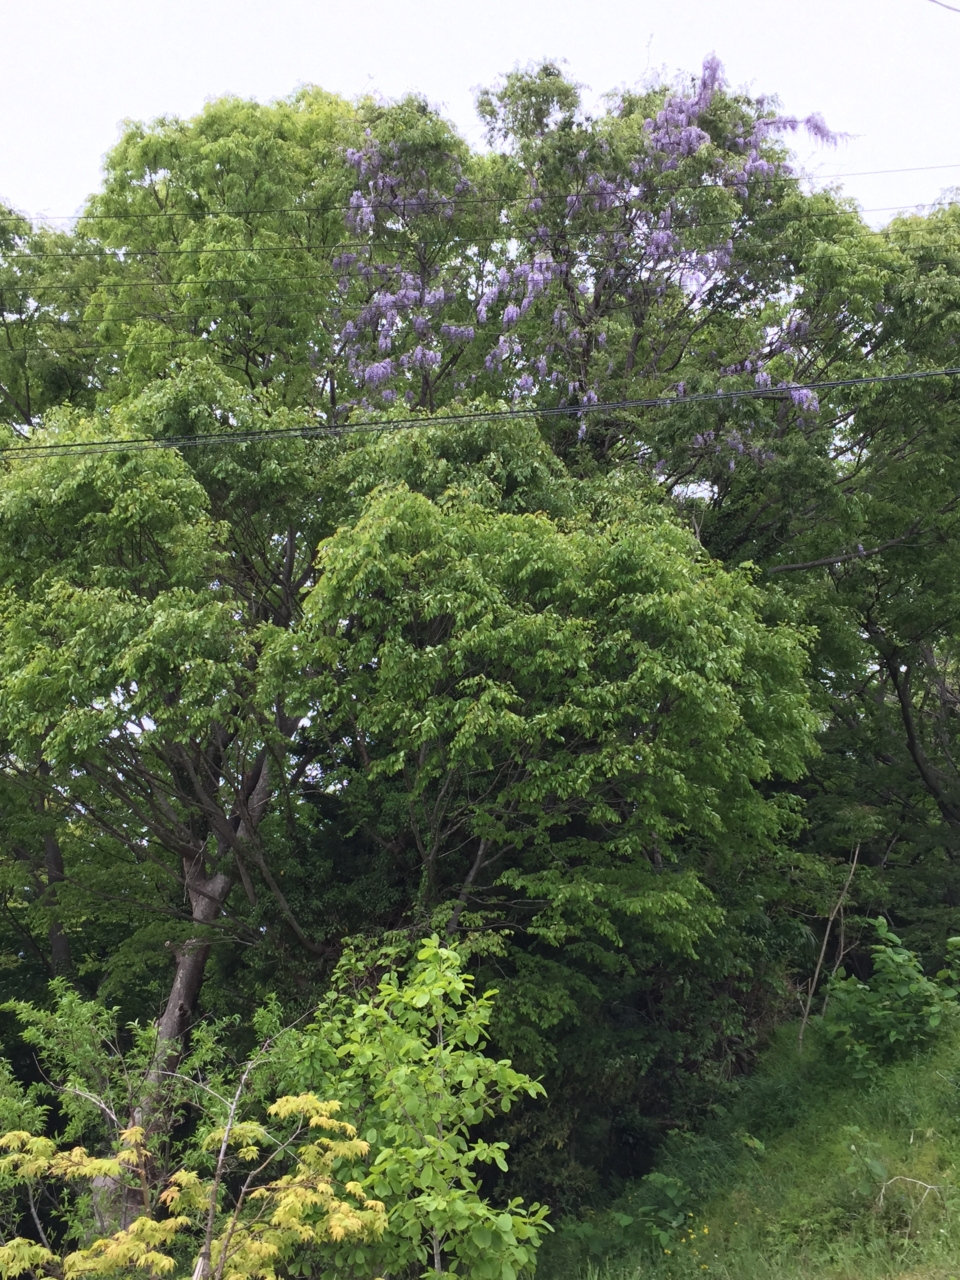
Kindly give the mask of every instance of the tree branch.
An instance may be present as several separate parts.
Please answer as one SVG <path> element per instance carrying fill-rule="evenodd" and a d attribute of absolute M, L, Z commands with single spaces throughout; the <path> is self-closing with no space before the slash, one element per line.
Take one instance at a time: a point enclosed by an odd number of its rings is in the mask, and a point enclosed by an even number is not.
<path fill-rule="evenodd" d="M 858 547 L 855 551 L 826 557 L 806 562 L 774 566 L 766 570 L 769 575 L 785 572 L 798 571 L 838 564 L 850 561 L 871 558 L 894 546 L 902 545 L 915 535 L 919 527 L 919 522 L 916 522 L 905 535 L 888 541 L 868 550 Z"/>

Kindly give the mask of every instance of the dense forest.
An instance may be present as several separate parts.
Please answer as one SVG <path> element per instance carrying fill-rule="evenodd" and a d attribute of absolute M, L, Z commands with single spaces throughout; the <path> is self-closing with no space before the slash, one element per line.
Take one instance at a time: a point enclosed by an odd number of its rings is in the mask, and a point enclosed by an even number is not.
<path fill-rule="evenodd" d="M 68 231 L 0 209 L 0 787 L 0 1274 L 77 1275 L 503 1277 L 560 1272 L 621 1234 L 650 1268 L 674 1267 L 704 1198 L 682 1153 L 730 1146 L 760 1162 L 760 1119 L 818 1091 L 893 1080 L 913 1053 L 917 1081 L 954 1033 L 960 861 L 960 207 L 950 202 L 872 230 L 840 189 L 817 189 L 791 167 L 790 139 L 801 130 L 832 143 L 823 121 L 784 118 L 773 101 L 732 92 L 712 59 L 692 81 L 615 94 L 593 115 L 555 64 L 512 72 L 476 98 L 486 140 L 475 150 L 423 99 L 348 101 L 313 87 L 274 103 L 214 100 L 195 119 L 129 123 L 106 160 L 103 184 Z M 872 1220 L 901 1196 L 889 1239 L 917 1242 L 915 1214 L 944 1203 L 943 1178 L 894 1174 L 857 1140 Z M 771 1053 L 786 1084 L 772 1095 Z"/>

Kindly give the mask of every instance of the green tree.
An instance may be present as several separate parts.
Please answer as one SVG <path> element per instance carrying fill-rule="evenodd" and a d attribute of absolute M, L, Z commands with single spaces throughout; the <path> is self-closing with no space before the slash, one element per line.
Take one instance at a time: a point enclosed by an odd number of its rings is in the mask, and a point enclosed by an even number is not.
<path fill-rule="evenodd" d="M 731 90 L 713 59 L 692 80 L 615 95 L 592 117 L 555 64 L 513 72 L 478 98 L 490 148 L 478 153 L 421 98 L 349 103 L 313 88 L 267 106 L 225 98 L 191 119 L 127 125 L 104 180 L 73 233 L 51 232 L 5 213 L 0 241 L 0 400 L 11 446 L 0 473 L 0 977 L 39 1000 L 56 973 L 160 1022 L 156 1073 L 174 1064 L 199 1013 L 243 1014 L 271 991 L 309 1006 L 349 935 L 397 929 L 471 939 L 473 966 L 503 990 L 492 1034 L 529 1073 L 550 1072 L 550 1105 L 510 1116 L 521 1177 L 572 1203 L 606 1177 L 641 1170 L 662 1126 L 709 1107 L 782 1006 L 785 973 L 809 977 L 852 843 L 862 847 L 851 904 L 890 909 L 918 952 L 941 949 L 957 901 L 956 444 L 953 378 L 912 376 L 955 365 L 954 208 L 873 231 L 837 192 L 807 193 L 788 162 L 792 130 L 826 131 Z"/>
<path fill-rule="evenodd" d="M 0 1268 L 3 1276 L 110 1275 L 129 1268 L 206 1277 L 368 1275 L 371 1269 L 402 1275 L 455 1273 L 473 1280 L 506 1280 L 532 1273 L 547 1211 L 514 1199 L 498 1210 L 483 1194 L 476 1166 L 493 1162 L 506 1170 L 506 1144 L 476 1138 L 482 1120 L 507 1111 L 519 1094 L 542 1095 L 540 1085 L 484 1052 L 494 992 L 475 997 L 459 956 L 434 937 L 421 943 L 406 973 L 398 949 L 344 957 L 316 1021 L 303 1030 L 281 1026 L 275 1004 L 260 1010 L 254 1020 L 260 1043 L 247 1062 L 234 1066 L 214 1028 L 200 1033 L 186 1060 L 157 1080 L 154 1068 L 157 1027 L 132 1024 L 125 1049 L 118 1038 L 117 1011 L 78 998 L 61 979 L 54 983 L 52 1010 L 17 1001 L 12 1008 L 48 1072 L 44 1092 L 56 1099 L 64 1131 L 50 1135 L 48 1112 L 32 1095 L 6 1088 L 0 1164 L 0 1204 L 5 1226 Z M 341 1118 L 345 1103 L 363 1124 L 364 1136 Z M 370 990 L 371 960 L 382 977 Z M 275 1098 L 275 1090 L 292 1085 L 300 1091 Z M 331 1101 L 320 1101 L 316 1089 L 332 1089 Z"/>
<path fill-rule="evenodd" d="M 79 247 L 73 235 L 32 226 L 27 219 L 0 204 L 0 418 L 14 433 L 27 433 L 52 406 L 65 403 L 89 403 L 96 389 L 95 363 L 84 340 L 83 313 L 90 291 L 89 281 L 98 279 L 99 267 L 76 253 Z"/>
<path fill-rule="evenodd" d="M 527 927 L 562 941 L 578 916 L 586 928 L 615 933 L 610 915 L 639 914 L 653 933 L 682 951 L 712 919 L 698 884 L 695 860 L 682 859 L 666 881 L 659 872 L 683 847 L 713 846 L 735 861 L 744 842 L 757 847 L 777 839 L 782 814 L 756 785 L 770 775 L 797 776 L 810 743 L 799 642 L 789 628 L 764 626 L 748 575 L 726 575 L 698 556 L 691 540 L 664 512 L 615 485 L 582 492 L 577 516 L 563 525 L 537 515 L 500 513 L 451 493 L 440 504 L 402 487 L 375 491 L 360 519 L 320 545 L 318 582 L 306 599 L 304 625 L 276 641 L 277 686 L 292 689 L 301 663 L 313 671 L 294 707 L 306 720 L 325 786 L 342 787 L 345 804 L 378 840 L 412 862 L 422 911 L 447 901 L 447 930 L 454 931 L 464 909 L 501 916 L 498 899 L 529 900 Z"/>

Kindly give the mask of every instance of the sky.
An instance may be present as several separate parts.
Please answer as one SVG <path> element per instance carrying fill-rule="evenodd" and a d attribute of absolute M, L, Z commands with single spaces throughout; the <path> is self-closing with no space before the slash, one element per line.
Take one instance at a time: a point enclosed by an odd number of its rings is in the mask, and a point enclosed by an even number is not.
<path fill-rule="evenodd" d="M 643 80 L 653 71 L 694 73 L 708 54 L 718 55 L 733 86 L 778 96 L 785 111 L 802 116 L 818 110 L 845 139 L 833 149 L 798 141 L 798 160 L 822 181 L 839 174 L 872 225 L 883 225 L 898 208 L 933 202 L 960 181 L 960 14 L 928 0 L 486 0 L 472 4 L 439 0 L 104 0 L 0 0 L 5 55 L 0 90 L 0 200 L 32 216 L 70 217 L 99 185 L 103 155 L 118 138 L 122 120 L 196 114 L 206 100 L 228 93 L 268 102 L 310 82 L 350 97 L 372 90 L 390 99 L 413 89 L 441 108 L 474 144 L 482 136 L 473 109 L 474 91 L 515 66 L 545 57 L 563 59 L 591 102 L 607 91 Z"/>

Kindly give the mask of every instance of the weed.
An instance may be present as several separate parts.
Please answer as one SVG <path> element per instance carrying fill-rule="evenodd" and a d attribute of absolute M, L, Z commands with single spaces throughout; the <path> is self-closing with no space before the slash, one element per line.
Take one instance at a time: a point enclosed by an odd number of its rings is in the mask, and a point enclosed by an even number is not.
<path fill-rule="evenodd" d="M 658 1178 L 647 1176 L 594 1218 L 590 1249 L 578 1248 L 574 1233 L 561 1231 L 543 1252 L 538 1280 L 686 1280 L 706 1276 L 719 1280 L 960 1280 L 960 1029 L 950 1017 L 934 1043 L 887 1062 L 875 1061 L 867 1077 L 855 1077 L 836 1062 L 835 1042 L 817 1020 L 811 1025 L 804 1057 L 797 1056 L 796 1027 L 782 1027 L 757 1073 L 744 1083 L 737 1101 L 701 1134 L 673 1133 L 663 1147 Z M 657 1184 L 676 1188 L 685 1214 L 681 1226 L 640 1227 L 641 1214 L 628 1227 L 612 1230 L 613 1214 L 650 1204 Z M 666 1213 L 671 1202 L 662 1198 L 656 1203 Z"/>

